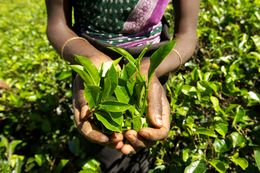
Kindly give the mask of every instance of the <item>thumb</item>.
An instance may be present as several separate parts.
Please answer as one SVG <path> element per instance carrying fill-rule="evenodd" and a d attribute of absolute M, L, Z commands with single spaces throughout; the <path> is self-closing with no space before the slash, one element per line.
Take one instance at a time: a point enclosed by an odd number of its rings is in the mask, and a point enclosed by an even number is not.
<path fill-rule="evenodd" d="M 154 126 L 159 128 L 162 127 L 162 98 L 161 100 L 162 94 L 162 88 L 159 83 L 155 82 L 152 82 L 149 88 L 148 95 L 148 118 L 151 124 Z"/>

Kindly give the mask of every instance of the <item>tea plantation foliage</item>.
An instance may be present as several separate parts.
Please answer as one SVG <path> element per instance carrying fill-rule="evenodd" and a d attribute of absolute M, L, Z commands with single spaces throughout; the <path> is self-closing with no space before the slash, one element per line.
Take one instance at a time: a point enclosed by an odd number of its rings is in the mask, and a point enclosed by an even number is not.
<path fill-rule="evenodd" d="M 155 160 L 153 167 L 149 172 L 186 172 L 192 173 L 215 172 L 242 172 L 255 173 L 260 171 L 260 35 L 260 1 L 254 0 L 211 0 L 207 1 L 202 0 L 198 34 L 199 38 L 197 51 L 193 58 L 177 72 L 171 75 L 167 85 L 169 99 L 171 104 L 172 124 L 168 140 L 158 143 L 150 150 Z M 58 56 L 48 42 L 45 35 L 46 17 L 44 1 L 0 0 L 0 87 L 0 138 L 0 172 L 6 173 L 13 172 L 82 172 L 99 172 L 99 163 L 85 154 L 84 139 L 74 126 L 71 105 L 71 70 Z M 173 13 L 170 5 L 166 17 Z M 4 81 L 8 86 L 3 86 Z"/>

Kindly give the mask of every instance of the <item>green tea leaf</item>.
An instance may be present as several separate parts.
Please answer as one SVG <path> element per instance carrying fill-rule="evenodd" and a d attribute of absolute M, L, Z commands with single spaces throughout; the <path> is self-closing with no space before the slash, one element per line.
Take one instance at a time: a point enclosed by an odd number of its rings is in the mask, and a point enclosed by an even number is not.
<path fill-rule="evenodd" d="M 228 123 L 224 123 L 220 122 L 216 124 L 215 125 L 215 129 L 221 136 L 222 134 L 223 139 L 224 138 L 228 131 Z"/>
<path fill-rule="evenodd" d="M 206 172 L 207 168 L 206 169 L 206 164 L 204 160 L 198 160 L 193 162 L 191 164 L 185 168 L 184 173 L 202 173 Z"/>
<path fill-rule="evenodd" d="M 100 94 L 100 87 L 96 86 L 92 86 L 86 85 L 85 84 L 84 82 L 85 90 L 84 88 L 85 97 L 87 101 L 90 108 L 91 109 L 95 107 L 99 104 L 100 96 L 99 98 Z"/>
<path fill-rule="evenodd" d="M 42 165 L 45 160 L 45 159 L 44 155 L 40 154 L 36 154 L 34 155 L 35 161 L 39 166 L 43 166 Z"/>
<path fill-rule="evenodd" d="M 130 63 L 135 64 L 136 60 L 134 59 L 132 55 L 125 50 L 121 48 L 117 47 L 107 47 L 110 49 L 118 53 L 126 58 Z"/>
<path fill-rule="evenodd" d="M 216 152 L 221 153 L 223 153 L 230 150 L 230 146 L 226 142 L 224 139 L 220 139 L 216 138 L 213 144 L 213 146 Z"/>
<path fill-rule="evenodd" d="M 125 103 L 120 102 L 116 101 L 105 101 L 100 104 L 99 105 L 99 109 L 104 110 L 108 112 L 123 112 L 131 108 L 132 106 Z"/>
<path fill-rule="evenodd" d="M 256 148 L 254 151 L 254 156 L 256 163 L 257 166 L 259 171 L 260 171 L 260 148 Z"/>
<path fill-rule="evenodd" d="M 210 137 L 217 138 L 217 136 L 213 130 L 201 127 L 201 128 L 196 129 L 196 133 L 198 134 L 205 135 Z"/>
<path fill-rule="evenodd" d="M 239 106 L 236 107 L 236 112 L 234 113 L 236 113 L 233 121 L 232 124 L 234 126 L 238 123 L 243 122 L 241 123 L 245 122 L 244 118 L 246 115 L 245 111 L 243 107 L 242 108 L 240 104 Z"/>
<path fill-rule="evenodd" d="M 225 173 L 226 171 L 225 163 L 219 160 L 212 160 L 208 162 L 220 173 Z"/>
<path fill-rule="evenodd" d="M 115 60 L 113 60 L 113 65 L 116 67 L 119 63 L 123 57 L 121 57 Z"/>
<path fill-rule="evenodd" d="M 109 114 L 112 120 L 117 124 L 118 124 L 118 126 L 122 127 L 123 120 L 124 116 L 123 118 L 123 113 L 121 112 L 110 112 Z"/>
<path fill-rule="evenodd" d="M 236 155 L 231 156 L 231 161 L 237 165 L 239 165 L 244 171 L 248 166 L 248 161 L 244 158 L 238 157 L 238 154 L 234 154 Z"/>
<path fill-rule="evenodd" d="M 92 80 L 88 74 L 88 73 L 85 72 L 83 66 L 79 65 L 70 65 L 71 68 L 83 79 L 85 83 L 92 84 Z"/>
<path fill-rule="evenodd" d="M 165 45 L 162 46 L 151 55 L 150 60 L 150 65 L 148 73 L 148 83 L 151 79 L 152 75 L 153 75 L 155 70 L 167 56 L 172 50 L 175 43 L 174 41 L 171 41 Z"/>
<path fill-rule="evenodd" d="M 105 99 L 112 95 L 114 91 L 118 84 L 118 75 L 114 65 L 111 65 L 111 66 L 108 70 L 105 77 L 104 78 L 104 87 L 102 93 L 102 99 Z"/>
<path fill-rule="evenodd" d="M 147 47 L 145 47 L 139 55 L 137 59 L 136 60 L 136 66 L 139 71 L 140 71 L 140 67 L 141 61 L 146 52 L 147 52 L 149 48 Z"/>
<path fill-rule="evenodd" d="M 210 95 L 210 99 L 213 105 L 213 107 L 215 111 L 220 113 L 224 115 L 226 115 L 224 111 L 222 109 L 219 104 L 219 101 L 217 97 L 211 96 Z"/>
<path fill-rule="evenodd" d="M 57 168 L 56 166 L 53 172 L 55 173 L 59 173 L 62 172 L 63 168 L 66 166 L 69 161 L 70 160 L 65 159 L 61 159 L 58 165 L 57 164 Z"/>
<path fill-rule="evenodd" d="M 243 136 L 237 132 L 234 132 L 230 134 L 230 136 L 232 140 L 232 142 L 233 148 L 238 147 L 244 147 L 246 145 L 246 141 L 247 141 L 244 136 Z"/>
<path fill-rule="evenodd" d="M 124 80 L 129 81 L 134 74 L 135 74 L 136 70 L 135 66 L 129 63 L 125 65 L 124 65 L 123 69 L 122 69 L 120 78 Z"/>
<path fill-rule="evenodd" d="M 142 127 L 142 121 L 141 116 L 135 116 L 135 118 L 134 116 L 132 120 L 133 124 L 133 129 L 138 132 Z"/>
<path fill-rule="evenodd" d="M 118 101 L 124 103 L 128 103 L 130 99 L 127 91 L 125 86 L 122 86 L 118 85 L 115 90 L 115 94 L 117 98 Z"/>
<path fill-rule="evenodd" d="M 143 112 L 143 110 L 141 109 L 143 109 L 146 102 L 146 83 L 144 82 L 138 82 L 140 83 L 136 83 L 134 90 L 134 93 L 136 93 L 136 103 L 138 103 L 137 105 L 141 112 Z"/>
<path fill-rule="evenodd" d="M 182 159 L 184 162 L 188 162 L 187 161 L 190 156 L 189 154 L 190 150 L 191 149 L 187 148 L 183 150 L 182 151 Z"/>
<path fill-rule="evenodd" d="M 9 150 L 8 153 L 10 155 L 12 155 L 14 153 L 15 149 L 17 146 L 18 145 L 23 142 L 20 140 L 14 140 L 10 142 L 8 150 Z"/>
<path fill-rule="evenodd" d="M 102 111 L 102 112 L 100 111 L 98 111 L 93 114 L 96 116 L 97 120 L 98 120 L 109 130 L 117 132 L 121 132 L 121 125 L 120 125 L 112 120 L 111 116 L 106 112 Z"/>
<path fill-rule="evenodd" d="M 83 56 L 76 55 L 75 60 L 76 58 L 77 63 L 78 61 L 82 66 L 83 64 L 84 69 L 88 74 L 90 77 L 92 81 L 92 84 L 98 86 L 100 81 L 100 77 L 98 71 L 98 70 L 94 64 L 87 58 Z"/>

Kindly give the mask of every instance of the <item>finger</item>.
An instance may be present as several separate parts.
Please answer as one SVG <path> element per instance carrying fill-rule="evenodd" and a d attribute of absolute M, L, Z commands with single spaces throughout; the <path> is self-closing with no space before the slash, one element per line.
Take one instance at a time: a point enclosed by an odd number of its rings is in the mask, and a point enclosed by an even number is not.
<path fill-rule="evenodd" d="M 113 143 L 117 143 L 121 141 L 123 141 L 123 134 L 119 133 L 113 133 L 111 136 L 111 142 Z"/>
<path fill-rule="evenodd" d="M 78 110 L 75 106 L 75 105 L 74 101 L 75 102 L 73 99 L 73 106 L 74 112 L 74 116 L 76 123 L 77 127 L 80 123 L 80 115 L 79 108 Z"/>
<path fill-rule="evenodd" d="M 169 132 L 170 128 L 170 107 L 169 102 L 164 91 L 163 90 L 162 101 L 162 119 L 163 125 Z"/>
<path fill-rule="evenodd" d="M 81 121 L 85 121 L 90 117 L 91 113 L 89 108 L 88 105 L 84 105 L 81 109 L 80 118 Z"/>
<path fill-rule="evenodd" d="M 73 86 L 73 98 L 75 101 L 75 107 L 78 109 L 82 109 L 80 108 L 87 104 L 84 96 L 84 87 L 82 79 L 77 75 L 77 76 L 74 81 Z"/>
<path fill-rule="evenodd" d="M 125 135 L 125 136 L 127 140 L 137 152 L 139 150 L 142 148 L 146 147 L 146 144 L 143 138 L 140 136 L 138 134 L 135 130 L 130 130 L 126 132 Z"/>
<path fill-rule="evenodd" d="M 97 144 L 105 145 L 109 144 L 109 138 L 101 132 L 94 128 L 92 124 L 90 122 L 86 121 L 82 123 L 84 124 L 80 127 L 80 129 L 81 133 L 90 141 L 94 143 L 99 143 Z"/>
<path fill-rule="evenodd" d="M 116 143 L 114 147 L 115 149 L 120 150 L 123 148 L 124 144 L 121 140 L 120 142 Z"/>
<path fill-rule="evenodd" d="M 144 139 L 154 141 L 161 140 L 165 139 L 168 135 L 168 131 L 169 131 L 166 127 L 162 127 L 159 129 L 157 129 L 148 127 L 146 128 L 141 129 L 138 133 L 144 138 Z"/>
<path fill-rule="evenodd" d="M 148 116 L 149 122 L 150 122 L 152 126 L 157 127 L 161 127 L 162 125 L 162 105 L 161 97 L 162 95 L 162 89 L 161 85 L 157 82 L 152 82 L 149 88 L 148 95 Z M 157 79 L 152 79 L 155 80 L 159 80 Z"/>
<path fill-rule="evenodd" d="M 144 139 L 156 141 L 157 140 L 161 140 L 167 138 L 170 127 L 170 108 L 169 103 L 165 94 L 163 90 L 163 93 L 161 99 L 160 99 L 162 103 L 162 123 L 163 123 L 161 128 L 157 129 L 148 127 L 149 128 L 144 128 L 140 130 L 138 134 L 144 138 Z"/>
<path fill-rule="evenodd" d="M 122 147 L 121 152 L 126 155 L 131 154 L 135 154 L 136 152 L 134 148 L 129 144 L 126 144 Z"/>

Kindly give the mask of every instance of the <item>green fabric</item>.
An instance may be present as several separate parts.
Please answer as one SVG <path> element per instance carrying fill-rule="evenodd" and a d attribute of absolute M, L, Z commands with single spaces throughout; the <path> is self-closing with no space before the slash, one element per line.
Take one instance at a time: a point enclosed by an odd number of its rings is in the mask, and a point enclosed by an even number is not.
<path fill-rule="evenodd" d="M 83 30 L 91 31 L 101 33 L 111 33 L 110 37 L 114 37 L 119 35 L 118 34 L 123 28 L 124 23 L 129 15 L 129 14 L 135 6 L 137 4 L 138 0 L 74 0 L 75 20 L 75 26 Z"/>

